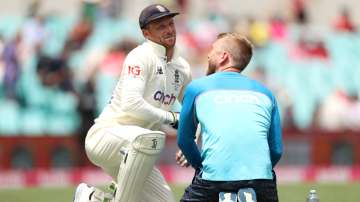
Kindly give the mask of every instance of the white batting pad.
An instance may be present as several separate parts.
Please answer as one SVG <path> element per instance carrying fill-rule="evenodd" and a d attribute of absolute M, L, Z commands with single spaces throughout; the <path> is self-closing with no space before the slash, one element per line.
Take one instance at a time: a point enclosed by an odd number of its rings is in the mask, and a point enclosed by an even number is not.
<path fill-rule="evenodd" d="M 165 141 L 165 133 L 158 131 L 151 131 L 151 133 L 137 135 L 135 139 L 131 142 L 130 147 L 126 152 L 123 163 L 121 163 L 118 175 L 118 188 L 116 192 L 115 199 L 116 202 L 139 202 L 143 188 L 144 184 L 161 152 L 164 147 Z"/>

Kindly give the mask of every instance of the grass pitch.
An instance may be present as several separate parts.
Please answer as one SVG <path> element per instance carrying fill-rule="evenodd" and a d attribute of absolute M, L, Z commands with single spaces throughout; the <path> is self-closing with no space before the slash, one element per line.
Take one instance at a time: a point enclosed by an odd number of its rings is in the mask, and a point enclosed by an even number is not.
<path fill-rule="evenodd" d="M 310 189 L 316 189 L 320 198 L 320 202 L 356 202 L 360 200 L 360 183 L 354 183 L 352 184 L 295 184 L 279 185 L 278 190 L 279 194 L 280 202 L 305 202 L 307 194 Z M 72 202 L 72 198 L 74 191 L 75 187 L 68 187 L 64 188 L 42 188 L 20 189 L 0 189 L 0 201 L 3 202 Z M 172 186 L 177 200 L 178 202 L 184 190 L 185 186 L 177 185 Z"/>

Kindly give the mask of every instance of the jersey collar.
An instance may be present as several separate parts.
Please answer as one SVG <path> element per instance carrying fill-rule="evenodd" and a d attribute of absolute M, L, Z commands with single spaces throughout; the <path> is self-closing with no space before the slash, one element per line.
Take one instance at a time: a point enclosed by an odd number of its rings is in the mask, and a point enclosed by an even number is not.
<path fill-rule="evenodd" d="M 166 59 L 166 49 L 165 47 L 150 40 L 146 40 L 146 43 L 153 49 L 155 54 L 159 57 L 163 59 Z M 172 60 L 173 60 L 179 56 L 178 53 L 179 52 L 177 47 L 175 47 L 174 54 Z"/>

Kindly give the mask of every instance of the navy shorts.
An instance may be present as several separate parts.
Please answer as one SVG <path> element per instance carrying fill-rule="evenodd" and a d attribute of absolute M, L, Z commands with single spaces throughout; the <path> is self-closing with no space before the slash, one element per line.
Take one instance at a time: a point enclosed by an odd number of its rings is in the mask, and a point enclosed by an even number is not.
<path fill-rule="evenodd" d="M 260 179 L 252 180 L 230 181 L 212 181 L 201 179 L 201 172 L 197 170 L 191 184 L 186 188 L 184 193 L 180 202 L 219 202 L 219 192 L 233 192 L 237 193 L 240 188 L 253 188 L 256 194 L 257 202 L 278 202 L 277 188 L 276 183 L 276 177 L 274 171 L 274 180 Z"/>

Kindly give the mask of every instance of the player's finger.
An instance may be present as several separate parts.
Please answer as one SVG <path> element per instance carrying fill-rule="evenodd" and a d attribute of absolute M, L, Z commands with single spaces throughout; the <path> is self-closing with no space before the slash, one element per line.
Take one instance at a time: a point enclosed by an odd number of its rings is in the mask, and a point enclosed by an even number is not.
<path fill-rule="evenodd" d="M 179 155 L 177 155 L 176 160 L 177 164 L 181 165 L 183 163 L 185 159 L 186 158 L 182 155 L 177 156 Z"/>
<path fill-rule="evenodd" d="M 180 166 L 185 167 L 188 163 L 188 162 L 184 155 L 183 154 L 179 160 Z"/>
<path fill-rule="evenodd" d="M 184 155 L 183 154 L 180 158 L 181 163 L 182 162 L 187 161 Z"/>
<path fill-rule="evenodd" d="M 189 164 L 186 159 L 181 163 L 182 168 L 183 167 L 188 167 L 189 165 Z"/>
<path fill-rule="evenodd" d="M 182 153 L 180 149 L 176 154 L 176 160 L 179 160 L 181 157 L 182 156 L 184 155 Z"/>
<path fill-rule="evenodd" d="M 180 156 L 176 159 L 177 161 L 177 163 L 178 161 L 180 165 L 184 160 L 186 160 L 184 156 L 182 155 Z"/>

